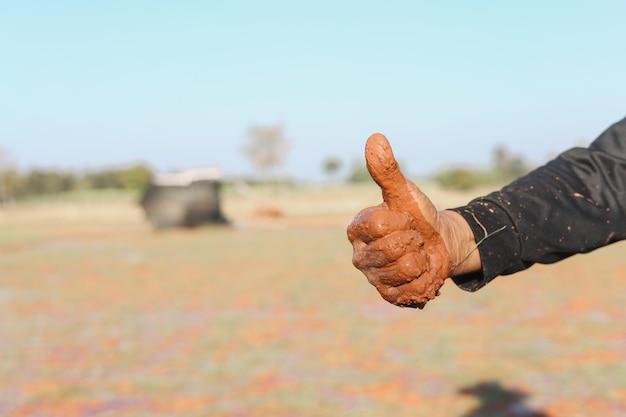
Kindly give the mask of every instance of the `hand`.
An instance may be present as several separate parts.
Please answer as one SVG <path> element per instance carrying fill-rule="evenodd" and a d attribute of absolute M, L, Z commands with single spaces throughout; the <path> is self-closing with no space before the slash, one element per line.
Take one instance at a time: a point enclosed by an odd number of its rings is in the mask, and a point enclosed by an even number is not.
<path fill-rule="evenodd" d="M 475 248 L 474 238 L 469 226 L 459 214 L 453 211 L 438 211 L 428 197 L 413 183 L 404 177 L 399 168 L 387 139 L 381 134 L 373 134 L 366 142 L 365 156 L 369 173 L 382 190 L 383 203 L 378 206 L 367 208 L 358 213 L 347 229 L 348 237 L 353 246 L 353 264 L 364 273 L 370 283 L 374 285 L 384 299 L 393 304 L 403 307 L 423 308 L 428 301 L 436 297 L 445 280 L 453 274 L 460 274 L 480 269 L 480 259 Z"/>

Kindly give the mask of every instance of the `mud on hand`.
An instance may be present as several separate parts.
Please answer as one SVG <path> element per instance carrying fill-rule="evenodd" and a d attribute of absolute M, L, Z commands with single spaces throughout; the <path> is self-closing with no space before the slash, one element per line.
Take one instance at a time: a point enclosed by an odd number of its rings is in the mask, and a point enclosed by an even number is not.
<path fill-rule="evenodd" d="M 383 203 L 377 206 L 366 208 L 357 214 L 347 230 L 348 238 L 353 246 L 353 264 L 364 273 L 368 280 L 388 302 L 403 307 L 423 308 L 428 301 L 435 298 L 452 268 L 450 257 L 444 241 L 439 232 L 440 219 L 436 208 L 428 198 L 415 184 L 405 178 L 399 168 L 387 139 L 380 133 L 370 136 L 366 144 L 365 157 L 369 173 L 382 190 Z"/>

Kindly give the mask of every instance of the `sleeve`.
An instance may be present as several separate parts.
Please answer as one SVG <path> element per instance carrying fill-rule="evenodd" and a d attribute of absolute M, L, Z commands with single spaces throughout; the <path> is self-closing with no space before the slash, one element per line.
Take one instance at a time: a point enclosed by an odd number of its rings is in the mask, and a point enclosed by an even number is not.
<path fill-rule="evenodd" d="M 482 270 L 476 273 L 453 277 L 454 282 L 461 288 L 468 291 L 476 291 L 498 276 L 511 274 L 528 268 L 536 263 L 548 264 L 556 262 L 575 254 L 588 252 L 626 238 L 626 118 L 610 127 L 587 148 L 573 148 L 563 153 L 552 161 L 497 191 L 472 201 L 465 206 L 452 209 L 464 217 L 474 232 L 482 264 Z"/>

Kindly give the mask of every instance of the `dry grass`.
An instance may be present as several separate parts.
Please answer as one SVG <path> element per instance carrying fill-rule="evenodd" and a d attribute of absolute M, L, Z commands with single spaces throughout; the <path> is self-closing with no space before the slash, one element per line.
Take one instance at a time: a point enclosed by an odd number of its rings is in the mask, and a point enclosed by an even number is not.
<path fill-rule="evenodd" d="M 512 277 L 501 277 L 476 294 L 467 294 L 447 283 L 441 296 L 421 311 L 399 309 L 385 303 L 350 263 L 351 249 L 345 238 L 345 227 L 358 209 L 378 202 L 379 194 L 373 186 L 295 189 L 276 194 L 270 192 L 226 193 L 224 207 L 235 227 L 154 233 L 131 200 L 20 206 L 0 212 L 0 415 L 21 416 L 423 416 L 626 416 L 626 265 L 621 244 L 551 266 L 538 266 Z M 471 196 L 439 192 L 427 184 L 424 188 L 441 207 L 462 204 Z M 260 217 L 254 214 L 259 207 L 277 207 L 283 217 Z"/>

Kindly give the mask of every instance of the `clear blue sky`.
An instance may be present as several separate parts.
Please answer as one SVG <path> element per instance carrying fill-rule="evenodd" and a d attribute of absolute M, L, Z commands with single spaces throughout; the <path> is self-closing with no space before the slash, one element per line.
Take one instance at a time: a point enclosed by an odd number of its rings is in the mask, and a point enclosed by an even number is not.
<path fill-rule="evenodd" d="M 537 161 L 595 136 L 611 123 L 626 116 L 626 1 L 594 1 L 324 1 L 21 1 L 0 3 L 0 143 L 23 169 L 37 166 L 75 169 L 93 168 L 142 160 L 161 170 L 207 165 L 219 165 L 228 176 L 253 172 L 241 151 L 249 126 L 282 123 L 292 146 L 287 169 L 298 179 L 323 179 L 322 160 L 329 156 L 342 157 L 347 167 L 362 156 L 365 139 L 377 130 L 387 135 L 406 170 L 415 175 L 428 175 L 441 166 L 457 163 L 488 163 L 493 146 L 500 143 Z"/>

